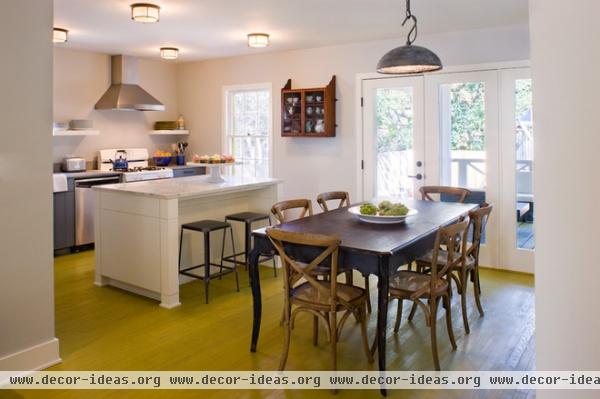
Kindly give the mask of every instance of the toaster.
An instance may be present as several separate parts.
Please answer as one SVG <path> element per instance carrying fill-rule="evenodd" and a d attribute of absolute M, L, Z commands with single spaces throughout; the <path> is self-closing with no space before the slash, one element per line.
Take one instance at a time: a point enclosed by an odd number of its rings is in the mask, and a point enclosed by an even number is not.
<path fill-rule="evenodd" d="M 62 166 L 62 170 L 65 172 L 77 172 L 86 171 L 86 161 L 84 158 L 72 157 L 68 157 L 63 160 Z"/>

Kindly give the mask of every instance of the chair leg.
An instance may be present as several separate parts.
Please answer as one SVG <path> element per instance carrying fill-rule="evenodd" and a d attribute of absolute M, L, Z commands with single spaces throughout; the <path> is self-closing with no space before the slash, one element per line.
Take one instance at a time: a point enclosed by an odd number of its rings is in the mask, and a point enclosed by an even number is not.
<path fill-rule="evenodd" d="M 313 316 L 313 345 L 316 346 L 318 345 L 318 334 L 319 324 L 318 326 L 319 321 L 317 316 Z"/>
<path fill-rule="evenodd" d="M 370 294 L 369 277 L 369 275 L 367 274 L 365 275 L 364 276 L 364 283 L 367 296 L 367 311 L 370 315 L 371 314 L 372 310 Z"/>
<path fill-rule="evenodd" d="M 231 237 L 232 252 L 234 256 L 234 260 L 233 264 L 236 282 L 236 286 L 237 292 L 240 292 L 239 281 L 238 266 L 236 252 L 234 240 L 233 231 L 232 227 L 230 227 L 229 230 Z M 222 256 L 221 260 L 224 257 Z M 221 263 L 222 265 L 222 260 Z"/>
<path fill-rule="evenodd" d="M 287 361 L 289 350 L 291 336 L 290 315 L 290 309 L 287 303 L 284 307 L 283 324 L 285 332 L 284 339 L 284 345 L 282 355 L 279 366 L 279 371 L 284 371 L 285 367 Z"/>
<path fill-rule="evenodd" d="M 435 369 L 436 371 L 440 371 L 440 366 L 437 345 L 437 335 L 436 326 L 438 298 L 434 297 L 429 300 L 430 306 L 430 323 L 431 343 L 431 347 Z"/>
<path fill-rule="evenodd" d="M 443 296 L 445 310 L 446 312 L 446 323 L 448 336 L 452 346 L 453 350 L 457 350 L 457 347 L 453 330 L 453 328 L 451 316 L 451 305 L 450 298 L 448 294 L 447 294 Z"/>
<path fill-rule="evenodd" d="M 208 304 L 209 300 L 209 294 L 210 272 L 210 242 L 209 233 L 205 231 L 204 236 L 204 277 L 205 299 L 205 303 Z"/>
<path fill-rule="evenodd" d="M 414 301 L 410 312 L 408 318 L 409 321 L 412 321 L 416 312 L 417 308 L 417 304 Z"/>
<path fill-rule="evenodd" d="M 476 267 L 471 272 L 474 276 L 474 294 L 476 305 L 480 314 L 481 318 L 482 317 L 484 316 L 484 312 L 480 299 L 480 292 L 481 294 L 479 275 L 478 268 Z"/>
<path fill-rule="evenodd" d="M 466 298 L 467 290 L 467 275 L 468 271 L 463 268 L 460 273 L 462 274 L 460 278 L 461 282 L 461 302 L 462 314 L 463 322 L 466 334 L 470 334 L 470 328 L 468 320 L 467 309 L 467 296 Z"/>
<path fill-rule="evenodd" d="M 329 312 L 330 338 L 331 336 L 331 370 L 336 372 L 337 368 L 337 338 L 338 340 L 337 333 L 337 316 L 336 312 Z"/>
<path fill-rule="evenodd" d="M 224 248 L 226 239 L 227 228 L 223 229 L 222 243 L 221 254 L 221 258 L 219 270 L 219 273 L 222 273 L 223 267 Z M 222 278 L 222 276 L 220 274 L 218 278 L 220 281 Z"/>
<path fill-rule="evenodd" d="M 272 259 L 273 263 L 273 267 L 274 277 L 277 277 L 277 266 L 275 256 L 274 254 Z M 272 221 L 270 216 L 269 215 L 268 222 L 269 226 L 273 225 L 272 224 Z"/>
<path fill-rule="evenodd" d="M 395 324 L 394 329 L 394 333 L 397 333 L 399 330 L 402 315 L 403 299 L 399 298 L 398 297 L 397 304 L 397 312 Z"/>
<path fill-rule="evenodd" d="M 366 304 L 365 307 L 359 309 L 361 329 L 362 340 L 363 344 L 363 348 L 367 357 L 368 362 L 371 363 L 374 361 L 373 356 L 370 349 L 368 341 L 367 328 L 367 313 Z"/>
<path fill-rule="evenodd" d="M 183 228 L 181 228 L 180 231 L 179 248 L 178 265 L 178 269 L 181 269 L 181 260 L 182 252 Z"/>
<path fill-rule="evenodd" d="M 344 272 L 345 280 L 345 284 L 349 285 L 353 285 L 353 272 L 352 270 L 348 270 Z"/>
<path fill-rule="evenodd" d="M 245 223 L 244 229 L 245 235 L 245 243 L 244 252 L 245 256 L 244 258 L 245 266 L 245 270 L 247 270 L 248 266 L 249 256 L 251 244 L 251 228 L 250 223 Z"/>

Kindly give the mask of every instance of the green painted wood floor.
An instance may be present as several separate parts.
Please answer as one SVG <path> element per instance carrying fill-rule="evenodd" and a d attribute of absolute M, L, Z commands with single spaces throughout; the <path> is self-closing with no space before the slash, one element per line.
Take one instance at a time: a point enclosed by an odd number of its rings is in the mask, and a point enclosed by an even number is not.
<path fill-rule="evenodd" d="M 251 322 L 251 294 L 246 273 L 241 272 L 241 293 L 236 293 L 233 275 L 211 282 L 210 304 L 204 304 L 202 282 L 192 282 L 181 287 L 182 306 L 171 310 L 160 308 L 157 302 L 113 288 L 93 286 L 94 254 L 90 251 L 55 258 L 56 335 L 60 340 L 62 362 L 50 370 L 273 370 L 277 368 L 283 342 L 283 331 L 279 324 L 282 302 L 282 280 L 273 277 L 272 270 L 265 268 L 262 273 L 263 303 L 263 318 L 258 353 L 249 353 Z M 487 316 L 479 318 L 477 310 L 470 306 L 471 334 L 465 337 L 457 295 L 453 299 L 453 317 L 458 350 L 453 352 L 448 341 L 441 310 L 439 314 L 438 341 L 442 370 L 528 370 L 534 368 L 534 301 L 533 276 L 490 270 L 482 270 L 483 305 Z M 0 391 L 0 398 L 233 398 L 276 398 L 333 397 L 330 391 L 187 391 L 183 390 L 163 391 L 90 391 Z M 392 330 L 397 304 L 391 303 L 387 346 L 388 369 L 393 370 L 432 370 L 429 333 L 422 316 L 419 312 L 412 323 L 403 321 L 399 334 L 394 335 Z M 329 364 L 328 347 L 324 339 L 316 348 L 312 344 L 312 318 L 300 314 L 293 334 L 287 370 L 326 370 Z M 368 364 L 361 350 L 359 329 L 356 323 L 348 322 L 344 330 L 338 349 L 338 366 L 340 370 L 376 370 L 375 364 Z M 533 392 L 506 391 L 390 391 L 390 398 L 530 398 Z M 346 391 L 337 393 L 338 398 L 380 397 L 378 391 Z M 369 321 L 370 340 L 374 332 L 376 319 L 373 313 Z M 374 304 L 376 295 L 376 282 L 372 276 L 371 283 Z M 406 301 L 404 315 L 408 315 L 409 305 Z"/>

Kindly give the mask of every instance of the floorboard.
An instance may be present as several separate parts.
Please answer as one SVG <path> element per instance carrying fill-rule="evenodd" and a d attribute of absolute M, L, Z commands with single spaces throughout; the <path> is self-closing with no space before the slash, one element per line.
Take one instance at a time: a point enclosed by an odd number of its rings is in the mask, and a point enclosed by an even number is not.
<path fill-rule="evenodd" d="M 283 332 L 279 324 L 282 302 L 282 277 L 274 278 L 271 270 L 265 268 L 262 274 L 263 302 L 263 320 L 258 352 L 252 355 L 249 351 L 251 324 L 251 295 L 246 273 L 241 273 L 241 293 L 236 293 L 233 274 L 211 282 L 210 304 L 204 304 L 203 288 L 200 282 L 192 282 L 181 287 L 181 307 L 170 310 L 160 308 L 157 302 L 114 288 L 94 286 L 94 254 L 90 251 L 55 258 L 56 328 L 63 362 L 50 370 L 273 370 L 277 368 L 283 342 Z M 482 299 L 486 314 L 480 318 L 469 294 L 469 314 L 472 334 L 464 335 L 458 295 L 453 296 L 453 320 L 458 349 L 452 352 L 446 333 L 443 311 L 439 312 L 438 341 L 442 370 L 531 370 L 535 362 L 534 343 L 534 300 L 533 277 L 529 275 L 482 269 Z M 60 390 L 48 391 L 0 391 L 2 399 L 25 398 L 64 399 L 75 398 L 276 398 L 333 397 L 329 391 L 142 391 L 76 391 Z M 389 370 L 432 370 L 429 334 L 423 316 L 419 311 L 412 322 L 403 321 L 398 335 L 392 332 L 397 305 L 394 301 L 390 306 L 387 353 Z M 287 370 L 326 370 L 329 364 L 328 347 L 324 340 L 316 348 L 312 344 L 312 326 L 310 317 L 300 315 L 293 333 Z M 347 322 L 339 346 L 338 364 L 340 370 L 376 370 L 376 364 L 368 364 L 361 349 L 359 329 L 357 323 Z M 531 398 L 534 393 L 518 391 L 416 391 L 389 391 L 390 398 Z M 337 398 L 380 397 L 377 391 L 346 390 L 338 393 Z M 376 319 L 373 313 L 369 320 L 369 335 L 373 337 Z M 372 303 L 376 303 L 376 278 L 371 278 Z M 405 301 L 404 318 L 409 314 L 409 304 Z"/>

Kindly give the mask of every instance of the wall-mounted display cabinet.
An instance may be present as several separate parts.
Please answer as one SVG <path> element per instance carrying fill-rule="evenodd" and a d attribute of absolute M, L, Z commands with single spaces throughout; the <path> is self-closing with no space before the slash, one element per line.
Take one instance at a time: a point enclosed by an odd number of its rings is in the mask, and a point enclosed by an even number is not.
<path fill-rule="evenodd" d="M 336 90 L 336 78 L 335 74 L 327 86 L 318 88 L 298 89 L 292 89 L 292 80 L 289 78 L 286 84 L 281 91 L 281 133 L 282 137 L 335 137 L 336 133 L 336 115 L 335 117 L 336 100 L 335 96 Z"/>

